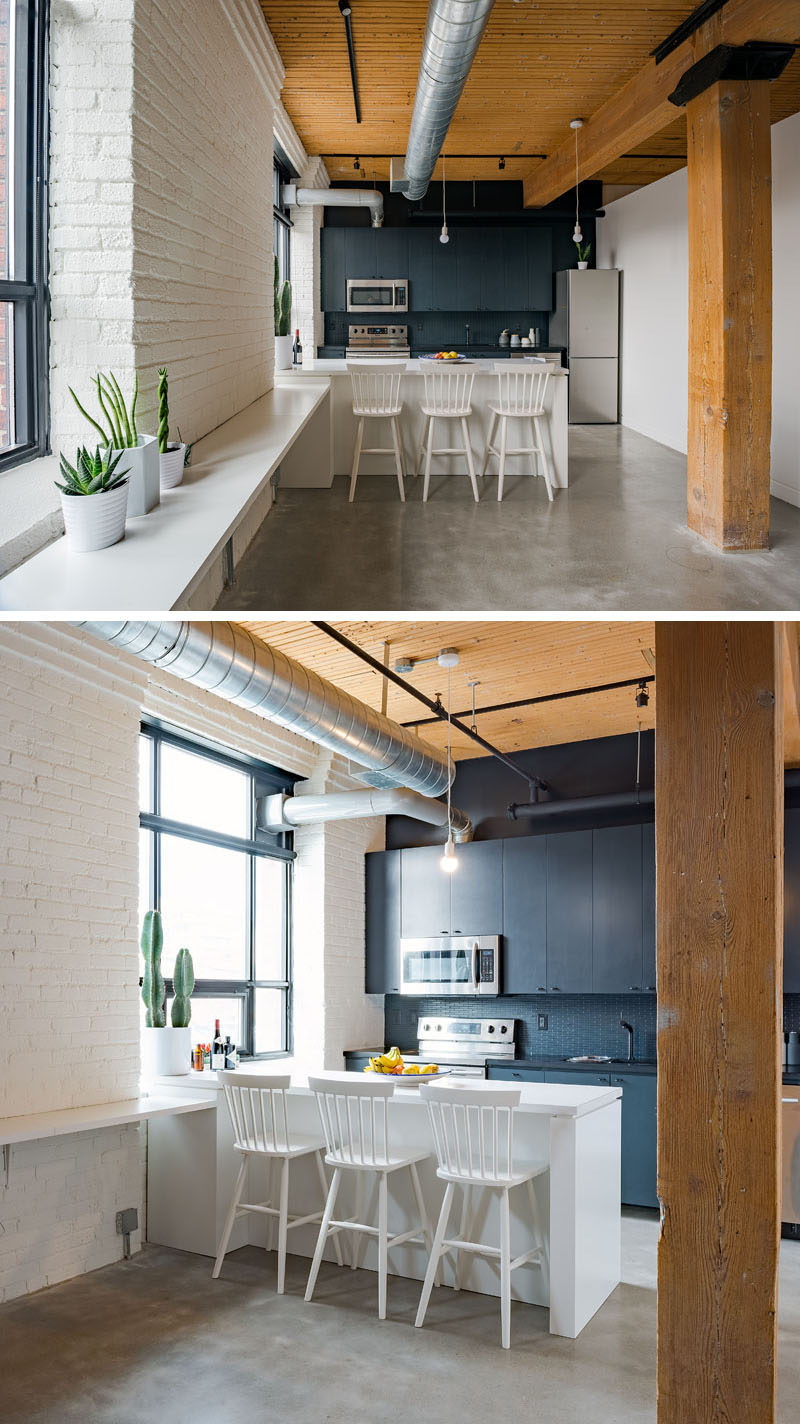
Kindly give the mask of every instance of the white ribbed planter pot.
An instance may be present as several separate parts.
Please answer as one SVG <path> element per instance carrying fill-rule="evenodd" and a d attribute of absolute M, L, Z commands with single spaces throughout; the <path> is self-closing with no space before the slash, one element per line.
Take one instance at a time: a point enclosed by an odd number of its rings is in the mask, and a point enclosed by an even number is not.
<path fill-rule="evenodd" d="M 125 483 L 109 491 L 86 496 L 61 494 L 61 500 L 66 536 L 69 549 L 76 552 L 87 552 L 96 551 L 111 546 L 124 537 L 129 489 Z"/>
<path fill-rule="evenodd" d="M 159 463 L 160 489 L 164 491 L 175 487 L 181 484 L 183 477 L 186 447 L 185 443 L 176 444 L 170 443 L 165 453 L 159 452 Z"/>
<path fill-rule="evenodd" d="M 191 1066 L 190 1057 L 191 1051 L 190 1028 L 166 1026 L 162 1028 L 145 1028 L 143 1042 L 143 1070 L 146 1077 L 187 1075 L 190 1071 Z"/>
<path fill-rule="evenodd" d="M 293 339 L 291 335 L 277 336 L 274 338 L 275 346 L 275 370 L 282 370 L 291 368 L 292 364 L 293 348 Z"/>
<path fill-rule="evenodd" d="M 155 436 L 140 434 L 138 446 L 123 450 L 119 468 L 127 468 L 129 472 L 128 479 L 129 488 L 128 511 L 129 516 L 137 516 L 146 514 L 160 502 L 159 462 L 158 442 Z"/>
<path fill-rule="evenodd" d="M 589 265 L 588 261 L 579 261 L 577 265 L 579 270 L 584 271 L 582 270 L 587 270 Z"/>

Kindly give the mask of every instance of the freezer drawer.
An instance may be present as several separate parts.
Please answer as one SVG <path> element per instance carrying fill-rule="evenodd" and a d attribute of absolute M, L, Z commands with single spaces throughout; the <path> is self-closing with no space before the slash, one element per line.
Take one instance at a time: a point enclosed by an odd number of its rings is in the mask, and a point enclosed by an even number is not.
<path fill-rule="evenodd" d="M 569 366 L 569 423 L 618 423 L 618 361 L 613 358 L 576 358 L 571 355 Z"/>
<path fill-rule="evenodd" d="M 783 1085 L 782 1094 L 782 1205 L 781 1218 L 783 1222 L 794 1224 L 800 1223 L 800 1088 Z"/>

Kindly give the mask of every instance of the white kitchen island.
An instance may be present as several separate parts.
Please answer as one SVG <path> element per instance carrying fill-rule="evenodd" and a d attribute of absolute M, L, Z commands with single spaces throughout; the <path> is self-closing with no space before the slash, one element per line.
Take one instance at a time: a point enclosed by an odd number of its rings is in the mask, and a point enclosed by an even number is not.
<path fill-rule="evenodd" d="M 512 1297 L 550 1308 L 550 1333 L 575 1338 L 620 1281 L 620 1228 L 621 1092 L 620 1088 L 536 1083 L 521 1085 L 521 1103 L 515 1127 L 515 1150 L 520 1159 L 546 1161 L 549 1170 L 535 1181 L 538 1210 L 548 1248 L 545 1267 L 528 1264 L 512 1273 Z M 220 1093 L 217 1112 L 152 1122 L 149 1130 L 147 1240 L 214 1257 L 238 1163 L 227 1113 Z M 436 1176 L 433 1144 L 426 1109 L 416 1089 L 400 1087 L 389 1104 L 392 1143 L 429 1150 L 431 1158 L 419 1166 L 426 1206 L 435 1225 L 445 1188 Z M 313 1164 L 303 1160 L 293 1165 L 290 1180 L 290 1213 L 303 1214 L 321 1208 L 320 1190 Z M 390 1231 L 399 1232 L 414 1226 L 416 1218 L 408 1173 L 390 1175 Z M 500 1271 L 491 1260 L 470 1255 L 465 1258 L 464 1289 L 497 1296 Z M 298 1134 L 321 1132 L 316 1101 L 306 1086 L 291 1088 L 291 1115 Z M 407 1244 L 390 1252 L 389 1272 L 422 1281 L 428 1256 L 424 1246 Z M 530 1246 L 530 1217 L 525 1188 L 512 1192 L 512 1256 Z M 492 1245 L 500 1241 L 496 1194 L 486 1192 L 474 1221 L 477 1238 Z M 229 1250 L 248 1243 L 265 1245 L 267 1227 L 256 1215 L 239 1219 Z M 159 1080 L 159 1091 L 168 1085 L 207 1093 L 216 1076 L 207 1072 L 180 1079 Z M 290 1250 L 311 1257 L 318 1229 L 312 1225 L 291 1231 Z M 355 1173 L 346 1172 L 337 1203 L 337 1216 L 344 1219 L 354 1211 Z M 268 1200 L 267 1168 L 254 1162 L 248 1200 Z M 377 1244 L 369 1238 L 362 1264 L 377 1271 Z M 340 1237 L 347 1262 L 352 1240 L 344 1232 Z M 445 1263 L 445 1285 L 452 1283 L 452 1265 Z M 481 1080 L 469 1080 L 469 1088 L 481 1087 Z M 325 1259 L 335 1260 L 330 1242 Z M 340 1289 L 348 1287 L 343 1273 Z"/>
<path fill-rule="evenodd" d="M 301 381 L 327 379 L 331 385 L 332 456 L 329 468 L 323 460 L 312 468 L 299 451 L 281 466 L 281 484 L 304 488 L 329 486 L 335 474 L 350 476 L 357 424 L 352 412 L 351 382 L 344 359 L 310 358 L 299 368 L 275 373 L 276 384 L 283 385 Z M 568 373 L 558 365 L 553 367 L 546 397 L 551 458 L 556 489 L 568 487 Z M 460 368 L 475 372 L 469 428 L 476 469 L 481 470 L 491 419 L 489 402 L 497 399 L 498 383 L 492 358 L 476 358 L 469 363 L 460 363 Z M 405 473 L 412 478 L 425 421 L 420 410 L 423 391 L 422 369 L 432 363 L 417 359 L 406 361 L 401 393 L 404 404 L 400 419 Z M 458 475 L 467 483 L 466 461 L 458 456 L 435 456 L 432 463 L 431 498 L 435 498 L 436 475 Z M 391 456 L 362 455 L 360 474 L 383 474 L 394 480 L 394 464 Z M 519 476 L 531 477 L 531 456 L 508 456 L 506 467 L 507 482 Z M 388 422 L 370 421 L 368 444 L 392 445 Z M 452 440 L 444 439 L 444 421 L 437 422 L 434 444 L 460 444 L 460 429 Z M 486 476 L 494 476 L 492 493 L 496 495 L 497 458 L 493 456 Z M 523 428 L 521 444 L 530 442 L 527 427 Z M 542 480 L 542 497 L 547 498 Z"/>

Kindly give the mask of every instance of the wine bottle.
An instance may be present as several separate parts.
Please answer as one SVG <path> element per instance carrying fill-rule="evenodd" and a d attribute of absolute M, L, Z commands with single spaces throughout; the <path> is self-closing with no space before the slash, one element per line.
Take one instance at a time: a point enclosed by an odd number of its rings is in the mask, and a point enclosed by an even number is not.
<path fill-rule="evenodd" d="M 220 1019 L 215 1019 L 215 1030 L 211 1053 L 211 1068 L 215 1071 L 223 1069 L 225 1064 L 224 1042 L 221 1034 L 220 1025 Z"/>
<path fill-rule="evenodd" d="M 300 339 L 299 329 L 296 329 L 293 347 L 293 364 L 296 366 L 302 366 L 302 345 Z"/>

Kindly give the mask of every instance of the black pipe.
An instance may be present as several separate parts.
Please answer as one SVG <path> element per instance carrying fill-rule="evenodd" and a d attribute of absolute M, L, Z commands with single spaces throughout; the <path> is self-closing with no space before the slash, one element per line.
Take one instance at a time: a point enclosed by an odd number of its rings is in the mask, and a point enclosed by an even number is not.
<path fill-rule="evenodd" d="M 595 685 L 480 707 L 475 709 L 475 716 L 555 701 L 634 686 L 638 687 L 655 681 L 655 675 L 647 675 L 600 685 Z M 435 717 L 406 722 L 400 725 L 417 727 L 437 721 Z M 468 708 L 452 715 L 455 717 L 472 716 L 472 709 Z"/>
<path fill-rule="evenodd" d="M 506 811 L 509 820 L 529 819 L 539 821 L 549 821 L 587 813 L 599 814 L 642 811 L 648 813 L 643 819 L 652 819 L 649 813 L 654 812 L 654 792 L 652 789 L 572 798 L 557 801 L 550 801 L 522 803 L 511 803 Z"/>
<path fill-rule="evenodd" d="M 657 65 L 684 42 L 694 32 L 724 6 L 727 0 L 705 0 L 666 37 L 651 53 Z"/>
<path fill-rule="evenodd" d="M 366 663 L 382 676 L 392 682 L 427 707 L 434 715 L 433 721 L 448 722 L 447 713 L 443 707 L 430 699 L 396 673 L 343 634 L 333 625 L 326 622 L 312 620 L 312 626 L 317 628 Z M 550 790 L 548 784 L 525 770 L 491 743 L 456 718 L 450 717 L 451 726 L 462 734 L 484 748 L 487 752 L 528 783 L 529 788 L 538 791 Z"/>
<path fill-rule="evenodd" d="M 356 119 L 357 123 L 361 124 L 361 112 L 356 67 L 356 63 L 352 29 L 351 11 L 350 6 L 340 4 L 339 8 L 343 16 L 345 27 L 350 71 Z"/>

